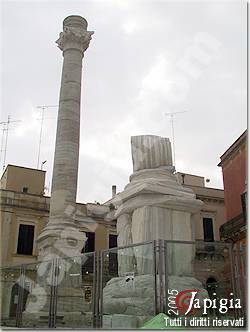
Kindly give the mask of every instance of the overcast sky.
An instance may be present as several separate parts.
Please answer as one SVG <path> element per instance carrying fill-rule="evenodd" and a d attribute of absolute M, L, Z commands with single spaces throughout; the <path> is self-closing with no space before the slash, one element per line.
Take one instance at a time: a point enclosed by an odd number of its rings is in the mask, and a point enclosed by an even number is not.
<path fill-rule="evenodd" d="M 221 170 L 217 165 L 222 154 L 246 128 L 246 95 L 246 3 L 242 1 L 163 1 L 158 0 L 60 1 L 1 1 L 2 66 L 1 103 L 1 121 L 6 121 L 8 116 L 21 122 L 13 123 L 9 135 L 6 163 L 36 168 L 38 151 L 41 110 L 37 109 L 36 105 L 58 105 L 63 56 L 55 43 L 62 28 L 62 20 L 69 15 L 75 14 L 85 17 L 89 24 L 88 29 L 95 32 L 84 58 L 81 115 L 81 139 L 78 190 L 78 202 L 106 201 L 110 197 L 112 184 L 117 184 L 117 191 L 122 191 L 132 171 L 130 140 L 131 135 L 153 134 L 172 138 L 170 118 L 164 113 L 187 111 L 176 115 L 174 119 L 176 162 L 177 171 L 204 176 L 211 180 L 209 186 L 222 188 L 223 184 Z M 45 114 L 41 150 L 41 161 L 48 160 L 44 167 L 47 172 L 46 185 L 51 186 L 52 171 L 55 140 L 57 108 L 47 108 Z M 191 63 L 187 61 L 189 53 L 195 55 Z"/>

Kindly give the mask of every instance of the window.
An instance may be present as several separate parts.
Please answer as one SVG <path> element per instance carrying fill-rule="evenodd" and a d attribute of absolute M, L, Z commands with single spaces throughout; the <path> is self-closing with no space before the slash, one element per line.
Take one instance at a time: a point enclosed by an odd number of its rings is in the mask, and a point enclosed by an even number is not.
<path fill-rule="evenodd" d="M 247 216 L 247 192 L 244 192 L 241 196 L 241 198 L 242 208 L 244 221 L 246 222 Z"/>
<path fill-rule="evenodd" d="M 87 239 L 85 243 L 85 245 L 82 250 L 82 253 L 86 253 L 95 251 L 95 233 L 93 232 L 85 232 Z M 94 265 L 94 256 L 92 255 L 87 255 L 85 256 L 86 260 L 84 262 L 82 266 L 82 274 L 83 276 L 89 273 L 93 273 Z"/>
<path fill-rule="evenodd" d="M 23 193 L 28 193 L 28 187 L 23 187 L 22 190 Z"/>
<path fill-rule="evenodd" d="M 117 247 L 117 235 L 111 234 L 109 234 L 109 248 L 112 248 Z"/>
<path fill-rule="evenodd" d="M 28 255 L 32 255 L 33 251 L 34 233 L 34 226 L 32 225 L 20 224 L 19 226 L 18 243 L 17 250 L 17 254 Z"/>
<path fill-rule="evenodd" d="M 203 223 L 204 237 L 204 241 L 207 242 L 212 242 L 214 241 L 213 224 L 213 219 L 211 218 L 203 218 Z"/>
<path fill-rule="evenodd" d="M 82 253 L 92 252 L 95 251 L 95 233 L 91 232 L 85 232 L 87 239 L 85 243 L 85 247 L 82 249 Z"/>

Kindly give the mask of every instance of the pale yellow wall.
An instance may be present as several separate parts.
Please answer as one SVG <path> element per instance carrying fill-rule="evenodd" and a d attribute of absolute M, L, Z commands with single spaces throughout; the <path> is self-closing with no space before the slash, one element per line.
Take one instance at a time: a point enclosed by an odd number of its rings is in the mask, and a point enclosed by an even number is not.
<path fill-rule="evenodd" d="M 16 265 L 34 262 L 37 260 L 37 251 L 35 242 L 37 237 L 45 226 L 48 219 L 48 211 L 45 210 L 46 205 L 48 209 L 48 198 L 43 196 L 31 195 L 4 190 L 0 190 L 0 200 L 1 206 L 0 210 L 1 236 L 1 265 L 4 266 Z M 19 226 L 21 224 L 30 224 L 35 226 L 34 233 L 33 255 L 31 256 L 17 254 L 17 249 Z"/>
<path fill-rule="evenodd" d="M 204 187 L 205 185 L 204 177 L 200 176 L 178 172 L 175 175 L 179 183 L 183 184 L 183 178 L 182 173 L 184 176 L 184 184 L 187 185 L 191 185 L 195 186 Z"/>
<path fill-rule="evenodd" d="M 0 210 L 1 234 L 1 266 L 10 266 L 36 262 L 38 253 L 36 243 L 36 239 L 40 233 L 41 233 L 48 221 L 49 213 L 45 209 L 49 210 L 49 197 L 27 194 L 4 190 L 0 190 L 0 200 L 1 206 Z M 31 256 L 17 254 L 17 249 L 19 224 L 30 224 L 35 226 L 34 233 L 33 255 Z M 107 249 L 109 245 L 109 233 L 115 234 L 115 222 L 105 222 L 99 219 L 94 223 L 95 227 L 93 230 L 95 233 L 95 249 L 98 250 Z M 82 215 L 86 215 L 86 206 L 83 204 L 76 204 Z M 87 232 L 92 230 L 84 227 L 80 229 Z"/>
<path fill-rule="evenodd" d="M 98 225 L 95 232 L 95 249 L 98 250 L 102 250 L 108 248 L 109 243 L 108 242 L 108 231 L 107 227 L 104 226 L 106 225 L 99 224 Z"/>
<path fill-rule="evenodd" d="M 13 241 L 11 230 L 13 215 L 11 212 L 8 212 L 0 211 L 1 225 L 1 255 L 2 265 L 5 265 L 7 261 L 8 263 L 9 257 L 9 250 L 10 245 Z"/>
<path fill-rule="evenodd" d="M 37 260 L 37 248 L 35 242 L 37 237 L 41 232 L 48 221 L 49 213 L 44 210 L 46 205 L 49 210 L 49 198 L 44 196 L 30 195 L 4 190 L 2 189 L 0 198 L 4 201 L 0 210 L 1 226 L 2 265 L 15 265 L 34 262 Z M 214 222 L 214 236 L 216 241 L 220 241 L 219 228 L 225 221 L 225 211 L 223 199 L 224 195 L 223 191 L 212 188 L 190 186 L 200 198 L 203 195 L 204 204 L 201 213 L 194 215 L 194 231 L 196 239 L 203 239 L 203 226 L 202 217 L 212 217 Z M 35 232 L 33 256 L 19 255 L 16 254 L 18 235 L 19 223 L 29 223 L 35 225 Z M 109 248 L 109 234 L 116 234 L 115 222 L 106 222 L 102 220 L 96 220 L 95 236 L 95 250 L 101 250 Z M 86 206 L 83 204 L 76 204 L 82 215 L 86 215 Z M 89 229 L 82 227 L 82 231 L 92 231 Z M 4 205 L 7 201 L 9 205 Z M 218 200 L 215 201 L 216 196 Z"/>
<path fill-rule="evenodd" d="M 37 253 L 36 239 L 42 230 L 45 226 L 47 222 L 47 217 L 42 217 L 32 214 L 23 213 L 22 211 L 16 211 L 14 208 L 10 218 L 10 213 L 3 213 L 4 222 L 1 222 L 2 230 L 2 239 L 6 239 L 2 243 L 2 265 L 6 266 L 12 265 L 16 265 L 28 263 L 36 262 L 38 251 Z M 25 224 L 34 225 L 34 232 L 33 255 L 31 256 L 17 254 L 17 249 L 19 226 L 21 224 Z"/>
<path fill-rule="evenodd" d="M 204 200 L 205 205 L 203 207 L 200 213 L 194 215 L 195 231 L 195 238 L 201 240 L 205 239 L 204 238 L 203 225 L 203 218 L 208 217 L 212 218 L 213 220 L 214 241 L 220 241 L 220 236 L 219 229 L 221 225 L 225 222 L 225 208 L 224 204 L 216 202 L 208 202 Z"/>
<path fill-rule="evenodd" d="M 12 190 L 10 191 L 22 192 L 23 187 L 28 187 L 28 193 L 33 194 L 39 195 L 43 195 L 44 191 L 45 179 L 45 171 L 27 168 L 8 165 L 2 177 L 1 182 L 1 189 Z"/>
<path fill-rule="evenodd" d="M 214 239 L 216 241 L 220 241 L 220 236 L 219 229 L 222 224 L 226 221 L 225 209 L 224 196 L 224 191 L 220 189 L 215 188 L 211 188 L 203 186 L 185 185 L 187 187 L 193 190 L 197 198 L 203 201 L 204 204 L 200 213 L 193 215 L 193 230 L 195 237 L 195 239 L 204 240 L 203 222 L 203 218 L 208 217 L 213 219 L 213 223 Z"/>
<path fill-rule="evenodd" d="M 88 215 L 87 208 L 86 204 L 77 203 L 77 210 L 78 214 L 76 215 L 76 219 L 78 220 L 81 231 L 86 232 L 95 232 L 95 250 L 99 250 L 108 249 L 109 247 L 109 234 L 116 234 L 116 222 L 112 221 L 107 222 L 100 218 L 91 216 L 90 218 Z M 84 226 L 85 222 L 84 223 L 85 218 L 84 216 L 85 216 L 89 217 L 91 221 L 95 220 L 97 222 L 93 223 L 89 223 L 88 226 Z M 81 218 L 82 220 L 82 224 L 83 226 L 81 228 Z"/>
<path fill-rule="evenodd" d="M 95 250 L 101 250 L 108 249 L 109 247 L 109 234 L 116 234 L 116 229 L 115 229 L 108 224 L 100 222 L 97 222 L 96 224 L 96 228 L 93 230 L 83 227 L 82 226 L 81 231 L 85 232 L 89 232 L 94 231 L 95 233 Z"/>
<path fill-rule="evenodd" d="M 8 168 L 6 168 L 1 178 L 0 183 L 0 189 L 6 189 L 7 183 L 6 185 L 7 178 Z"/>

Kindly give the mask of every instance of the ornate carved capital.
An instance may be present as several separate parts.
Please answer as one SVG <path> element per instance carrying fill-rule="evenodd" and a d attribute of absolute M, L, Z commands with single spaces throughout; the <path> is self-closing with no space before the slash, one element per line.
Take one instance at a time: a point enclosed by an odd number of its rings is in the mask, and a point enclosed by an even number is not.
<path fill-rule="evenodd" d="M 60 34 L 59 38 L 56 42 L 59 48 L 63 51 L 64 51 L 68 48 L 76 48 L 80 50 L 81 50 L 83 54 L 88 47 L 91 39 L 92 39 L 91 36 L 95 33 L 92 31 L 88 31 L 81 28 L 75 27 L 69 27 L 65 26 L 63 30 Z"/>

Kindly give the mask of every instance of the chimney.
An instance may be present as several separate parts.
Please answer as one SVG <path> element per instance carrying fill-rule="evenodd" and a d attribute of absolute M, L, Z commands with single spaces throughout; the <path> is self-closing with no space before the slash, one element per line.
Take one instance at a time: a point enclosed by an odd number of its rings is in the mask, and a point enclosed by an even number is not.
<path fill-rule="evenodd" d="M 116 185 L 112 185 L 112 199 L 116 194 Z"/>

